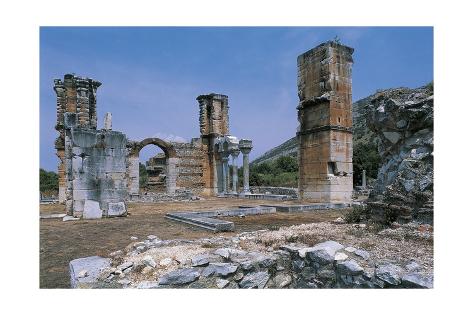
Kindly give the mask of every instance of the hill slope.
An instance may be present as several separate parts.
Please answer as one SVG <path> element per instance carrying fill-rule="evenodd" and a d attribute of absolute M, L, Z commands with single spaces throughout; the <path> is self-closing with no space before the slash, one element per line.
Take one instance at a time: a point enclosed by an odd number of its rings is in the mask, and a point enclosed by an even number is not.
<path fill-rule="evenodd" d="M 374 94 L 353 103 L 353 120 L 354 142 L 359 142 L 368 143 L 374 141 L 374 134 L 366 127 L 366 118 L 370 113 L 368 110 L 368 106 L 375 95 Z M 276 160 L 279 156 L 286 156 L 297 157 L 298 153 L 298 145 L 297 138 L 296 136 L 271 149 L 252 161 L 250 164 L 255 165 Z"/>

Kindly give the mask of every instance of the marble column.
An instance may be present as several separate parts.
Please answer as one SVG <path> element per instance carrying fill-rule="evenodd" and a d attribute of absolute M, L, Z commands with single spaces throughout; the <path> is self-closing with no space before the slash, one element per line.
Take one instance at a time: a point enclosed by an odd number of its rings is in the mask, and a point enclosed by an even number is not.
<path fill-rule="evenodd" d="M 366 186 L 366 170 L 363 170 L 362 173 L 362 187 L 365 188 Z"/>
<path fill-rule="evenodd" d="M 232 151 L 231 155 L 232 155 L 233 176 L 232 177 L 233 181 L 232 182 L 232 193 L 237 194 L 238 173 L 238 170 L 236 161 L 239 154 L 239 151 L 235 150 L 236 151 Z"/>
<path fill-rule="evenodd" d="M 222 161 L 222 183 L 223 193 L 227 193 L 228 191 L 227 186 L 228 180 L 227 182 L 228 172 L 228 161 L 229 159 L 228 154 L 224 153 L 223 152 L 221 157 Z"/>
<path fill-rule="evenodd" d="M 250 193 L 249 184 L 249 154 L 252 148 L 252 142 L 251 140 L 241 139 L 239 143 L 239 148 L 243 155 L 243 176 L 244 174 L 243 183 L 243 192 L 244 194 L 248 194 Z"/>

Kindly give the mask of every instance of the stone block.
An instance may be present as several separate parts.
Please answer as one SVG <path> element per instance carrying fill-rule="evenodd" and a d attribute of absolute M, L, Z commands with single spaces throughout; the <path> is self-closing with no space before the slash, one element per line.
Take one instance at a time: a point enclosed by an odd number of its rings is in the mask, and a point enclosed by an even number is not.
<path fill-rule="evenodd" d="M 82 215 L 83 219 L 98 219 L 102 217 L 102 211 L 100 208 L 99 202 L 98 201 L 90 200 L 85 200 L 83 209 L 83 213 Z"/>
<path fill-rule="evenodd" d="M 127 211 L 126 207 L 124 202 L 112 202 L 108 203 L 108 210 L 107 214 L 109 217 L 120 216 L 126 215 Z"/>
<path fill-rule="evenodd" d="M 71 288 L 92 288 L 97 287 L 98 283 L 98 278 L 101 271 L 102 270 L 108 267 L 110 267 L 111 261 L 109 258 L 105 258 L 97 256 L 88 257 L 80 258 L 70 261 L 69 266 L 70 279 L 71 283 Z"/>

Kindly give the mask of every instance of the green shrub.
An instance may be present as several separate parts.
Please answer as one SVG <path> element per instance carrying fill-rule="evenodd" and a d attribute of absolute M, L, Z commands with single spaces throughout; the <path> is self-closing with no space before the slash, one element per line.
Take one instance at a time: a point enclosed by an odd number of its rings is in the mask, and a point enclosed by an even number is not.
<path fill-rule="evenodd" d="M 58 174 L 54 172 L 50 172 L 43 170 L 45 169 L 40 168 L 40 192 L 44 194 L 44 193 L 48 193 L 57 194 L 58 190 Z"/>
<path fill-rule="evenodd" d="M 362 222 L 367 221 L 371 218 L 370 213 L 368 207 L 364 206 L 353 205 L 352 210 L 351 210 L 347 212 L 344 216 L 345 221 L 348 223 L 358 223 Z"/>

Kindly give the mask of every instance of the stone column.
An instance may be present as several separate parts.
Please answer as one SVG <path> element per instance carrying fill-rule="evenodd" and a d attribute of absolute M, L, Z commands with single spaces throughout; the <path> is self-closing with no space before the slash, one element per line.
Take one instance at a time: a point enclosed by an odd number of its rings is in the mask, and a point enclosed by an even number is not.
<path fill-rule="evenodd" d="M 109 112 L 107 112 L 104 118 L 104 125 L 103 129 L 108 130 L 112 130 L 112 114 Z"/>
<path fill-rule="evenodd" d="M 362 173 L 362 187 L 365 188 L 366 188 L 366 170 L 363 170 Z"/>
<path fill-rule="evenodd" d="M 233 181 L 232 182 L 232 193 L 237 194 L 238 173 L 238 170 L 236 161 L 239 154 L 239 151 L 235 150 L 236 151 L 232 151 L 231 155 L 232 155 L 233 176 L 232 177 Z"/>
<path fill-rule="evenodd" d="M 222 163 L 222 177 L 223 193 L 227 193 L 228 191 L 227 183 L 228 183 L 227 179 L 228 175 L 228 162 L 229 158 L 228 153 L 224 152 L 223 151 L 221 155 Z"/>
<path fill-rule="evenodd" d="M 176 190 L 176 186 L 177 172 L 176 166 L 178 161 L 178 158 L 168 158 L 167 161 L 167 166 L 166 185 L 167 193 L 170 194 L 174 194 Z"/>
<path fill-rule="evenodd" d="M 243 183 L 243 192 L 244 194 L 248 194 L 250 193 L 249 184 L 249 154 L 252 148 L 252 142 L 251 140 L 241 139 L 239 143 L 239 148 L 243 155 L 243 176 L 244 174 Z"/>

